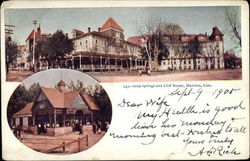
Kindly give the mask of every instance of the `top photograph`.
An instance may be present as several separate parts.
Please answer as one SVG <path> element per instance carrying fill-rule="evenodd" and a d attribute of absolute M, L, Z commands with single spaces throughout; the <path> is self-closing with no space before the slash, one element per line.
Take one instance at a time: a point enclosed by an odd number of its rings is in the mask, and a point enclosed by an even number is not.
<path fill-rule="evenodd" d="M 106 7 L 92 8 L 88 7 L 84 8 L 5 8 L 3 17 L 4 33 L 0 34 L 5 36 L 5 65 L 6 81 L 14 82 L 18 82 L 22 81 L 31 75 L 40 71 L 56 68 L 63 68 L 77 70 L 92 76 L 100 82 L 143 82 L 176 81 L 242 80 L 242 51 L 241 6 L 212 6 L 168 7 L 162 7 Z"/>

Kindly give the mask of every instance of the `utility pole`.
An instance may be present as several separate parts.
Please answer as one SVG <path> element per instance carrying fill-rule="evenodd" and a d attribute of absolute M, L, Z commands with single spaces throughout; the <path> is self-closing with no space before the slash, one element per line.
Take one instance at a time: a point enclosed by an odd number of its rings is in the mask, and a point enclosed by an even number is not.
<path fill-rule="evenodd" d="M 6 38 L 8 38 L 9 39 L 11 34 L 13 34 L 13 29 L 10 28 L 15 27 L 14 25 L 6 24 L 5 27 L 6 27 L 5 30 Z"/>
<path fill-rule="evenodd" d="M 36 27 L 37 21 L 35 20 L 33 21 L 34 27 L 34 32 L 33 45 L 33 62 L 32 63 L 33 67 L 33 71 L 35 71 L 35 43 L 36 31 Z"/>
<path fill-rule="evenodd" d="M 13 29 L 10 29 L 15 27 L 15 26 L 10 24 L 6 24 L 5 27 L 6 27 L 5 30 L 5 35 L 6 33 L 5 37 L 6 35 L 5 39 L 6 37 L 5 41 L 9 41 L 7 42 L 8 44 L 11 40 L 11 36 L 9 35 L 13 34 Z M 10 62 L 9 58 L 10 59 L 8 54 L 6 54 L 6 61 L 5 59 L 6 63 L 6 71 L 8 74 L 9 70 L 9 62 L 10 64 L 9 60 Z M 9 50 L 5 48 L 6 52 L 7 53 L 8 53 L 7 50 Z"/>

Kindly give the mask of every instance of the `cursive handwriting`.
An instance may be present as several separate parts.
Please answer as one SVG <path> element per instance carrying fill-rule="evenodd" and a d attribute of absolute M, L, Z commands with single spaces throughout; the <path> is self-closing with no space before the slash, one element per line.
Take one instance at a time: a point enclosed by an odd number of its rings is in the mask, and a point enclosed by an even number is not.
<path fill-rule="evenodd" d="M 165 144 L 169 142 L 173 143 L 173 141 L 180 145 L 188 155 L 195 157 L 204 156 L 209 156 L 241 155 L 241 152 L 237 148 L 238 143 L 237 134 L 246 135 L 248 130 L 245 122 L 246 115 L 242 116 L 242 111 L 247 109 L 246 103 L 239 94 L 240 88 L 214 88 L 210 85 L 180 85 L 166 84 L 162 86 L 158 85 L 146 86 L 132 86 L 125 89 L 134 88 L 160 88 L 164 88 L 165 90 L 153 96 L 145 97 L 141 97 L 139 101 L 134 98 L 124 97 L 118 101 L 117 106 L 121 113 L 128 109 L 133 112 L 125 117 L 125 123 L 120 132 L 116 131 L 110 132 L 110 136 L 114 139 L 120 139 L 127 140 L 132 139 L 139 142 L 143 145 L 149 145 L 155 143 L 156 137 L 160 144 Z M 237 99 L 228 101 L 227 98 L 232 99 L 234 97 Z"/>
<path fill-rule="evenodd" d="M 232 148 L 229 146 L 223 147 L 225 146 L 219 146 L 217 147 L 212 147 L 208 148 L 206 147 L 202 147 L 202 149 L 198 150 L 199 151 L 195 153 L 191 152 L 189 152 L 187 153 L 191 156 L 196 156 L 200 155 L 198 156 L 206 155 L 210 157 L 210 156 L 218 154 L 219 156 L 228 155 L 238 155 L 242 153 L 238 152 L 236 147 Z"/>

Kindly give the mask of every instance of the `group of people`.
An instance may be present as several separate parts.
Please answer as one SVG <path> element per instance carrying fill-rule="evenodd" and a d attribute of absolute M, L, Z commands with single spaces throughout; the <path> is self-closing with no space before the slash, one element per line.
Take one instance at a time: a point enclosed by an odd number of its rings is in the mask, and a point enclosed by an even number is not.
<path fill-rule="evenodd" d="M 36 126 L 38 127 L 38 134 L 44 133 L 44 135 L 47 131 L 47 124 L 45 123 L 40 123 Z"/>
<path fill-rule="evenodd" d="M 104 121 L 101 122 L 100 121 L 94 122 L 93 121 L 92 126 L 93 134 L 99 133 L 98 134 L 102 133 L 106 133 L 108 128 L 108 124 Z"/>
<path fill-rule="evenodd" d="M 73 131 L 73 132 L 78 131 L 79 131 L 79 134 L 83 134 L 83 131 L 82 124 L 81 124 L 77 122 L 73 124 L 72 123 Z"/>
<path fill-rule="evenodd" d="M 22 126 L 21 125 L 15 126 L 15 124 L 12 128 L 12 130 L 14 134 L 17 138 L 21 138 L 22 130 Z"/>

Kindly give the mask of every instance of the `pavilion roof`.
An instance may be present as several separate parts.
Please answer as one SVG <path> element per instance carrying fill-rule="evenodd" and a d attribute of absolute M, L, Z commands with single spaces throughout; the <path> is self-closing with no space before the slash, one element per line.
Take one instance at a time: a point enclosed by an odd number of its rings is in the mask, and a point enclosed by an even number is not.
<path fill-rule="evenodd" d="M 34 102 L 30 102 L 26 104 L 24 108 L 23 107 L 20 111 L 16 112 L 13 116 L 15 117 L 16 116 L 24 115 L 28 115 L 32 114 L 31 109 L 33 105 Z"/>

